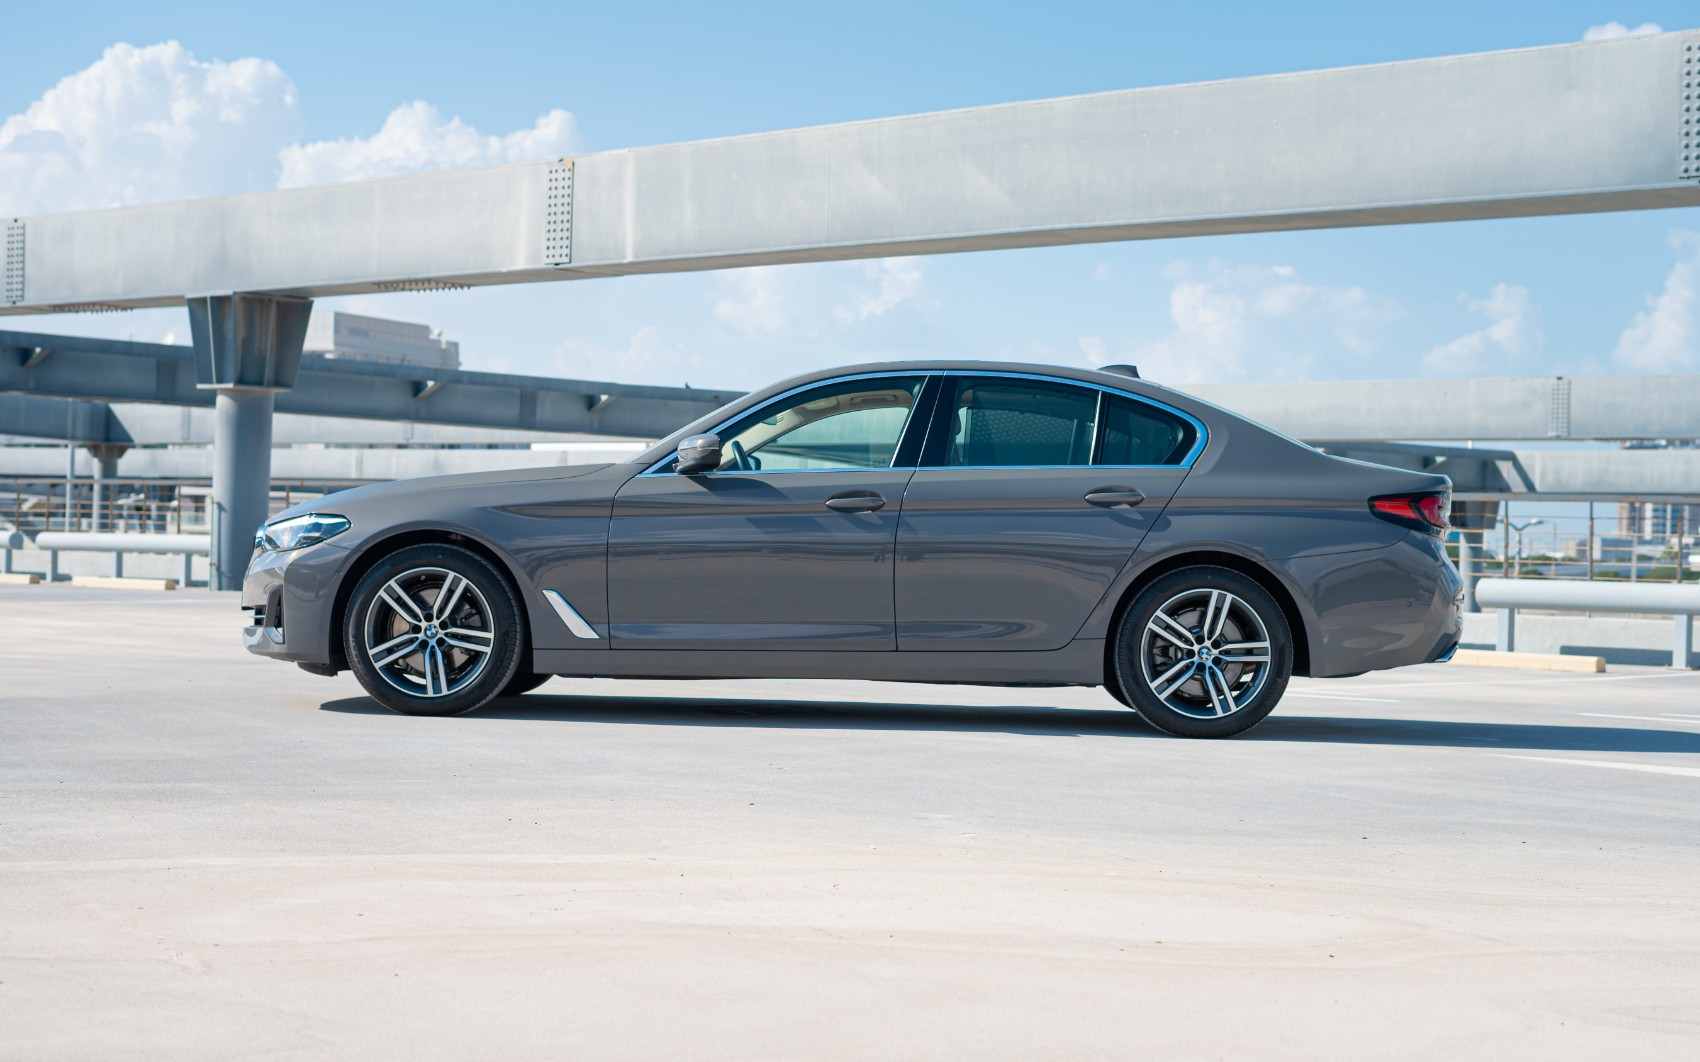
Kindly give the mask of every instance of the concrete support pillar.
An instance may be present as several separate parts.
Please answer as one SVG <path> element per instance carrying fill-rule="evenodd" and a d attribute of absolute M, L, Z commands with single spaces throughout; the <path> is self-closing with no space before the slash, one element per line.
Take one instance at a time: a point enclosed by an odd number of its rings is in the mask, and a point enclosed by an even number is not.
<path fill-rule="evenodd" d="M 1476 585 L 1479 578 L 1477 563 L 1481 535 L 1479 531 L 1460 530 L 1457 540 L 1458 550 L 1458 567 L 1463 584 L 1463 611 L 1467 613 L 1477 613 L 1481 610 L 1476 599 Z"/>
<path fill-rule="evenodd" d="M 115 489 L 112 483 L 118 476 L 119 459 L 128 450 L 127 446 L 116 444 L 90 444 L 84 447 L 90 454 L 94 468 L 91 529 L 95 531 L 112 531 L 112 508 Z"/>
<path fill-rule="evenodd" d="M 1515 652 L 1515 631 L 1516 609 L 1502 606 L 1498 613 L 1498 635 L 1496 643 L 1496 650 L 1502 652 Z"/>
<path fill-rule="evenodd" d="M 252 548 L 253 535 L 268 515 L 272 421 L 275 392 L 294 386 L 311 310 L 310 300 L 281 296 L 234 294 L 191 298 L 188 307 L 195 350 L 198 386 L 216 391 L 209 588 L 221 590 L 239 589 Z"/>
<path fill-rule="evenodd" d="M 1672 668 L 1688 669 L 1693 647 L 1693 615 L 1678 614 L 1674 616 L 1674 631 Z"/>
<path fill-rule="evenodd" d="M 213 589 L 238 589 L 253 547 L 253 537 L 268 515 L 272 426 L 274 394 L 271 390 L 219 389 L 216 398 L 211 510 L 211 552 L 209 584 Z"/>

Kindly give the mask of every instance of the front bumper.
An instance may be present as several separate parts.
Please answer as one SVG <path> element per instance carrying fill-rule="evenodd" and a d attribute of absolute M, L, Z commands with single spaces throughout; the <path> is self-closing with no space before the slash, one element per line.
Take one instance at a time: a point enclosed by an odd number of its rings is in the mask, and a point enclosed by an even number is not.
<path fill-rule="evenodd" d="M 254 552 L 244 579 L 240 607 L 250 613 L 250 621 L 243 631 L 243 644 L 250 652 L 277 660 L 334 667 L 337 653 L 333 642 L 336 596 L 343 576 L 356 554 L 330 541 L 297 550 L 281 552 Z"/>

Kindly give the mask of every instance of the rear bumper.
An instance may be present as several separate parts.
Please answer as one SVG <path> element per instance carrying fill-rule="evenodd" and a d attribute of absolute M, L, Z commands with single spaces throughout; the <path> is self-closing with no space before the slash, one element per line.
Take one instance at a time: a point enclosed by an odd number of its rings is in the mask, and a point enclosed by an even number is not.
<path fill-rule="evenodd" d="M 1437 538 L 1411 531 L 1404 539 L 1390 546 L 1347 556 L 1334 555 L 1289 562 L 1289 568 L 1315 609 L 1316 626 L 1311 645 L 1311 676 L 1338 677 L 1448 659 L 1457 648 L 1462 632 L 1462 581 Z"/>
<path fill-rule="evenodd" d="M 276 660 L 327 666 L 334 664 L 332 637 L 336 593 L 342 576 L 355 554 L 329 542 L 287 552 L 256 552 L 251 559 L 244 581 L 240 606 L 249 613 L 249 622 L 242 633 L 243 645 L 250 652 Z"/>

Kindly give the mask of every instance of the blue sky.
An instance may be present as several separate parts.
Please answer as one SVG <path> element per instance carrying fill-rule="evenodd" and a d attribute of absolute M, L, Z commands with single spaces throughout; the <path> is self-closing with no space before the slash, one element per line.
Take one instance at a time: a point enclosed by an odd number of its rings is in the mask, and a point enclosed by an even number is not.
<path fill-rule="evenodd" d="M 281 5 L 161 4 L 32 5 L 7 12 L 8 58 L 0 98 L 0 214 L 216 193 L 441 165 L 614 148 L 1039 97 L 1579 40 L 1592 25 L 1695 27 L 1700 13 L 1681 4 L 1382 5 L 818 4 Z M 1641 213 L 1132 243 L 339 300 L 327 304 L 433 323 L 461 342 L 468 367 L 700 386 L 753 386 L 804 368 L 889 357 L 986 356 L 1079 364 L 1131 360 L 1165 380 L 1700 371 L 1700 209 Z M 7 327 L 185 339 L 179 310 L 95 317 L 12 319 Z M 75 146 L 64 172 L 44 170 L 29 145 L 57 135 Z M 215 127 L 192 116 L 217 112 L 228 119 Z"/>

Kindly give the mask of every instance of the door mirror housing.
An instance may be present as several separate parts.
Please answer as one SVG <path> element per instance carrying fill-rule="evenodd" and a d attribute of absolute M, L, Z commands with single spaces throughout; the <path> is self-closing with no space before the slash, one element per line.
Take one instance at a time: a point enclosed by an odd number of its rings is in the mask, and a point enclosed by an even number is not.
<path fill-rule="evenodd" d="M 718 469 L 722 458 L 720 438 L 712 433 L 686 437 L 678 446 L 674 470 L 680 474 L 690 475 Z"/>

